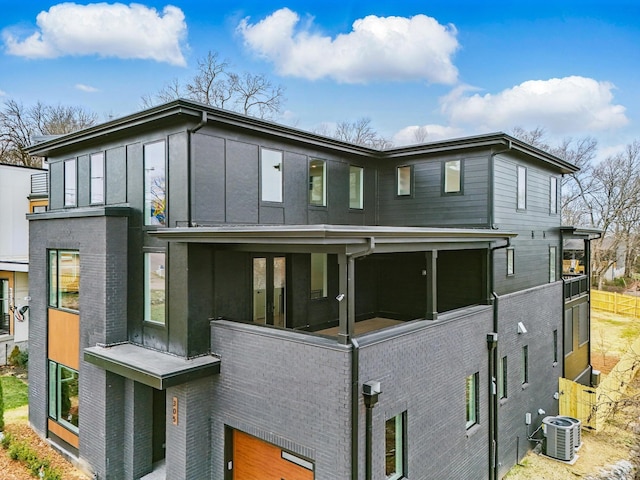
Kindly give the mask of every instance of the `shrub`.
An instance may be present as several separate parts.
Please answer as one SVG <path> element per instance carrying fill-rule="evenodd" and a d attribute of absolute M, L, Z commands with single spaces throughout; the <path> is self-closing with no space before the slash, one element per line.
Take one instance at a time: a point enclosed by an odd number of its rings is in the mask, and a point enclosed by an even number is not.
<path fill-rule="evenodd" d="M 1 444 L 7 451 L 8 456 L 13 460 L 19 461 L 27 466 L 27 467 L 35 477 L 42 478 L 46 480 L 62 480 L 62 474 L 55 467 L 51 466 L 47 459 L 40 459 L 35 451 L 31 448 L 29 444 L 24 441 L 18 439 L 14 436 L 10 434 L 6 434 L 2 440 Z"/>
<path fill-rule="evenodd" d="M 20 350 L 16 344 L 13 349 L 8 358 L 9 365 L 17 367 L 25 368 L 28 363 L 28 354 L 27 350 Z"/>

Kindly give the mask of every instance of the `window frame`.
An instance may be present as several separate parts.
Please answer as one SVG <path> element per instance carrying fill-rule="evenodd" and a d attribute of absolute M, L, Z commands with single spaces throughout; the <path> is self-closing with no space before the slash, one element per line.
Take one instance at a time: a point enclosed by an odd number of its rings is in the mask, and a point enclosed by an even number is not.
<path fill-rule="evenodd" d="M 47 256 L 48 265 L 47 270 L 48 292 L 47 307 L 77 313 L 79 312 L 79 289 L 81 276 L 80 273 L 80 255 L 78 250 L 62 249 L 49 249 Z M 63 284 L 61 277 L 64 271 L 60 264 L 62 255 L 70 255 L 77 259 L 70 267 L 74 269 L 72 280 L 68 284 L 77 284 L 77 289 L 67 290 L 62 289 Z M 63 301 L 65 293 L 70 294 L 76 293 L 77 299 L 77 308 L 70 307 L 68 302 Z"/>
<path fill-rule="evenodd" d="M 76 395 L 79 402 L 79 372 L 76 370 L 65 365 L 49 359 L 48 362 L 48 409 L 47 416 L 54 421 L 75 434 L 79 434 L 79 418 L 80 414 L 79 407 L 76 416 L 75 423 L 68 418 L 70 417 L 65 418 L 63 414 L 68 412 L 63 412 L 64 404 L 62 397 L 64 380 L 61 377 L 61 372 L 64 369 L 72 373 L 71 381 L 75 377 L 78 391 Z"/>
<path fill-rule="evenodd" d="M 68 159 L 63 162 L 63 206 L 66 208 L 70 208 L 77 207 L 78 198 L 77 191 L 77 158 Z"/>
<path fill-rule="evenodd" d="M 466 422 L 465 426 L 467 431 L 479 423 L 479 372 L 476 372 L 466 377 L 465 395 L 466 401 L 465 400 L 466 410 Z M 469 391 L 471 386 L 471 392 Z"/>
<path fill-rule="evenodd" d="M 272 204 L 282 204 L 284 200 L 284 151 L 264 147 L 260 147 L 260 198 L 261 202 Z M 272 175 L 267 175 L 267 172 L 273 173 L 268 167 L 277 170 L 280 174 Z M 271 158 L 273 154 L 277 154 L 280 159 L 275 163 L 276 157 Z M 278 193 L 275 195 L 269 195 L 267 198 L 267 193 Z M 275 187 L 270 181 L 276 180 Z"/>
<path fill-rule="evenodd" d="M 167 149 L 166 140 L 162 139 L 143 144 L 143 197 L 144 219 L 144 226 L 148 227 L 167 226 L 167 179 L 166 175 L 167 169 Z M 163 150 L 162 159 L 153 157 L 152 154 L 158 153 L 151 150 L 161 144 Z M 154 171 L 156 168 L 161 169 L 161 175 L 152 178 L 149 172 Z M 152 182 L 158 177 L 160 183 L 154 191 Z M 158 206 L 156 209 L 152 208 L 153 203 Z M 158 199 L 154 202 L 154 196 Z"/>
<path fill-rule="evenodd" d="M 309 296 L 310 300 L 320 300 L 328 298 L 328 253 L 312 252 L 310 255 L 310 273 Z M 314 280 L 319 275 L 322 284 L 320 288 L 314 288 L 314 286 L 318 286 Z M 314 272 L 314 269 L 320 267 L 320 270 L 316 270 L 317 276 Z M 321 292 L 319 296 L 313 294 L 318 291 Z"/>
<path fill-rule="evenodd" d="M 406 477 L 407 473 L 407 412 L 406 410 L 385 420 L 385 476 L 386 480 L 397 480 Z M 390 422 L 393 422 L 394 442 L 394 446 L 395 456 L 394 454 L 395 463 L 394 467 L 395 471 L 391 473 L 387 473 L 387 454 L 389 451 L 387 432 Z"/>
<path fill-rule="evenodd" d="M 549 245 L 549 283 L 557 282 L 557 263 L 558 265 L 557 256 L 557 246 L 553 245 Z"/>
<path fill-rule="evenodd" d="M 413 177 L 414 179 L 413 165 L 401 165 L 396 167 L 396 197 L 404 198 L 408 198 L 413 196 Z M 401 185 L 404 175 L 400 172 L 408 172 L 407 185 Z"/>
<path fill-rule="evenodd" d="M 554 366 L 558 364 L 558 348 L 559 344 L 558 339 L 558 330 L 554 328 L 553 333 L 553 364 Z"/>
<path fill-rule="evenodd" d="M 558 179 L 554 176 L 550 176 L 550 200 L 549 211 L 550 215 L 558 215 Z"/>
<path fill-rule="evenodd" d="M 527 386 L 530 380 L 529 375 L 529 358 L 528 345 L 524 345 L 522 348 L 522 372 L 521 381 L 523 388 Z"/>
<path fill-rule="evenodd" d="M 145 324 L 160 327 L 167 327 L 167 282 L 166 269 L 167 255 L 165 251 L 145 251 L 143 254 L 143 272 L 144 277 L 143 284 L 143 320 Z M 162 304 L 164 305 L 162 321 L 153 319 L 152 317 L 153 311 L 153 304 L 151 290 L 151 280 L 152 268 L 151 255 L 162 255 L 162 264 L 158 263 L 158 269 L 155 271 L 160 271 L 160 266 L 163 266 L 163 275 L 164 283 Z"/>
<path fill-rule="evenodd" d="M 105 204 L 106 193 L 105 190 L 105 156 L 104 152 L 97 152 L 89 155 L 90 185 L 90 205 L 96 205 Z M 94 166 L 100 165 L 100 176 L 94 176 Z M 100 185 L 99 192 L 96 192 L 95 186 Z"/>
<path fill-rule="evenodd" d="M 514 276 L 515 274 L 515 249 L 514 247 L 510 247 L 506 249 L 506 275 L 509 276 Z"/>
<path fill-rule="evenodd" d="M 327 207 L 327 164 L 326 160 L 315 158 L 310 158 L 308 165 L 309 191 L 308 198 L 309 205 L 315 207 Z M 312 175 L 313 169 L 317 165 L 321 165 L 321 175 Z M 313 196 L 319 193 L 321 197 L 316 201 Z M 319 183 L 319 187 L 316 183 L 316 178 L 320 178 Z M 317 193 L 316 188 L 321 191 Z"/>
<path fill-rule="evenodd" d="M 517 185 L 516 208 L 523 211 L 527 209 L 527 167 L 518 164 L 517 169 Z"/>
<path fill-rule="evenodd" d="M 590 333 L 588 311 L 587 306 L 589 305 L 586 303 L 582 303 L 577 305 L 578 309 L 578 346 L 581 347 L 586 344 L 590 341 Z"/>
<path fill-rule="evenodd" d="M 442 169 L 441 173 L 442 177 L 441 194 L 443 196 L 458 196 L 464 194 L 463 188 L 464 182 L 464 159 L 454 159 L 452 160 L 446 160 L 442 162 Z M 447 165 L 457 163 L 458 165 L 458 177 L 457 181 L 458 185 L 456 190 L 448 190 L 448 179 L 450 178 L 448 172 L 451 172 Z"/>
<path fill-rule="evenodd" d="M 498 372 L 498 380 L 497 378 L 498 386 L 498 398 L 501 400 L 506 400 L 508 397 L 508 361 L 507 356 L 500 357 Z"/>
<path fill-rule="evenodd" d="M 356 165 L 349 165 L 349 208 L 353 210 L 364 210 L 364 168 Z M 357 191 L 353 186 L 357 183 Z M 352 178 L 358 178 L 355 183 Z M 354 172 L 356 176 L 354 177 Z"/>

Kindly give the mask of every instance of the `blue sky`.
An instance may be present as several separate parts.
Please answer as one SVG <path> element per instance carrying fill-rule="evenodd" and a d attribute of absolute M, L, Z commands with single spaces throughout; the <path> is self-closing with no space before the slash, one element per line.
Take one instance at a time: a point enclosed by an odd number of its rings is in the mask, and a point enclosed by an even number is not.
<path fill-rule="evenodd" d="M 308 130 L 368 116 L 379 134 L 399 145 L 415 142 L 414 129 L 426 127 L 427 141 L 522 128 L 545 128 L 550 140 L 590 135 L 598 139 L 602 157 L 637 139 L 640 101 L 640 4 L 637 0 L 495 1 L 488 0 L 374 1 L 195 1 L 120 3 L 70 3 L 0 0 L 0 102 L 13 99 L 27 106 L 35 103 L 77 105 L 97 113 L 101 120 L 140 110 L 142 96 L 155 93 L 173 79 L 188 80 L 195 72 L 197 61 L 213 50 L 240 72 L 262 73 L 286 89 L 285 113 L 275 121 Z"/>

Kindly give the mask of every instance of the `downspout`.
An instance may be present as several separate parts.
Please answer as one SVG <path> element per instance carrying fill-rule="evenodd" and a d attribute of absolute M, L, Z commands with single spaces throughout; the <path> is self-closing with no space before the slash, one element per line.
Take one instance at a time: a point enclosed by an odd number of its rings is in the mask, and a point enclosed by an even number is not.
<path fill-rule="evenodd" d="M 204 126 L 208 120 L 208 114 L 204 109 L 201 113 L 201 120 L 193 129 L 187 130 L 188 134 L 188 146 L 187 176 L 189 184 L 187 190 L 188 213 L 187 222 L 188 227 L 196 226 L 192 224 L 192 191 L 193 187 L 192 182 L 192 135 Z"/>
<path fill-rule="evenodd" d="M 359 344 L 355 338 L 351 338 L 351 377 L 352 383 L 351 388 L 352 404 L 351 421 L 352 425 L 351 432 L 352 436 L 351 455 L 351 479 L 358 480 L 359 444 L 359 434 L 358 436 L 359 427 Z"/>

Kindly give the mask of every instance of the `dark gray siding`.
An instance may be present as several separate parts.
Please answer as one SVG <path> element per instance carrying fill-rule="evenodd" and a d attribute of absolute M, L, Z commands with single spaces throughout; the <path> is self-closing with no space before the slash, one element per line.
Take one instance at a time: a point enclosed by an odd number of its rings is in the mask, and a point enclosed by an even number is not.
<path fill-rule="evenodd" d="M 397 161 L 385 163 L 379 170 L 379 194 L 378 198 L 379 220 L 381 225 L 415 226 L 453 226 L 486 227 L 488 222 L 488 164 L 489 152 L 479 152 L 463 156 L 443 156 L 413 160 L 407 162 Z M 442 195 L 442 165 L 445 160 L 463 160 L 463 195 Z M 396 166 L 413 165 L 413 195 L 406 197 L 396 196 Z"/>
<path fill-rule="evenodd" d="M 122 146 L 106 150 L 105 158 L 105 200 L 107 204 L 112 205 L 127 203 L 127 179 L 126 156 L 126 148 Z"/>

